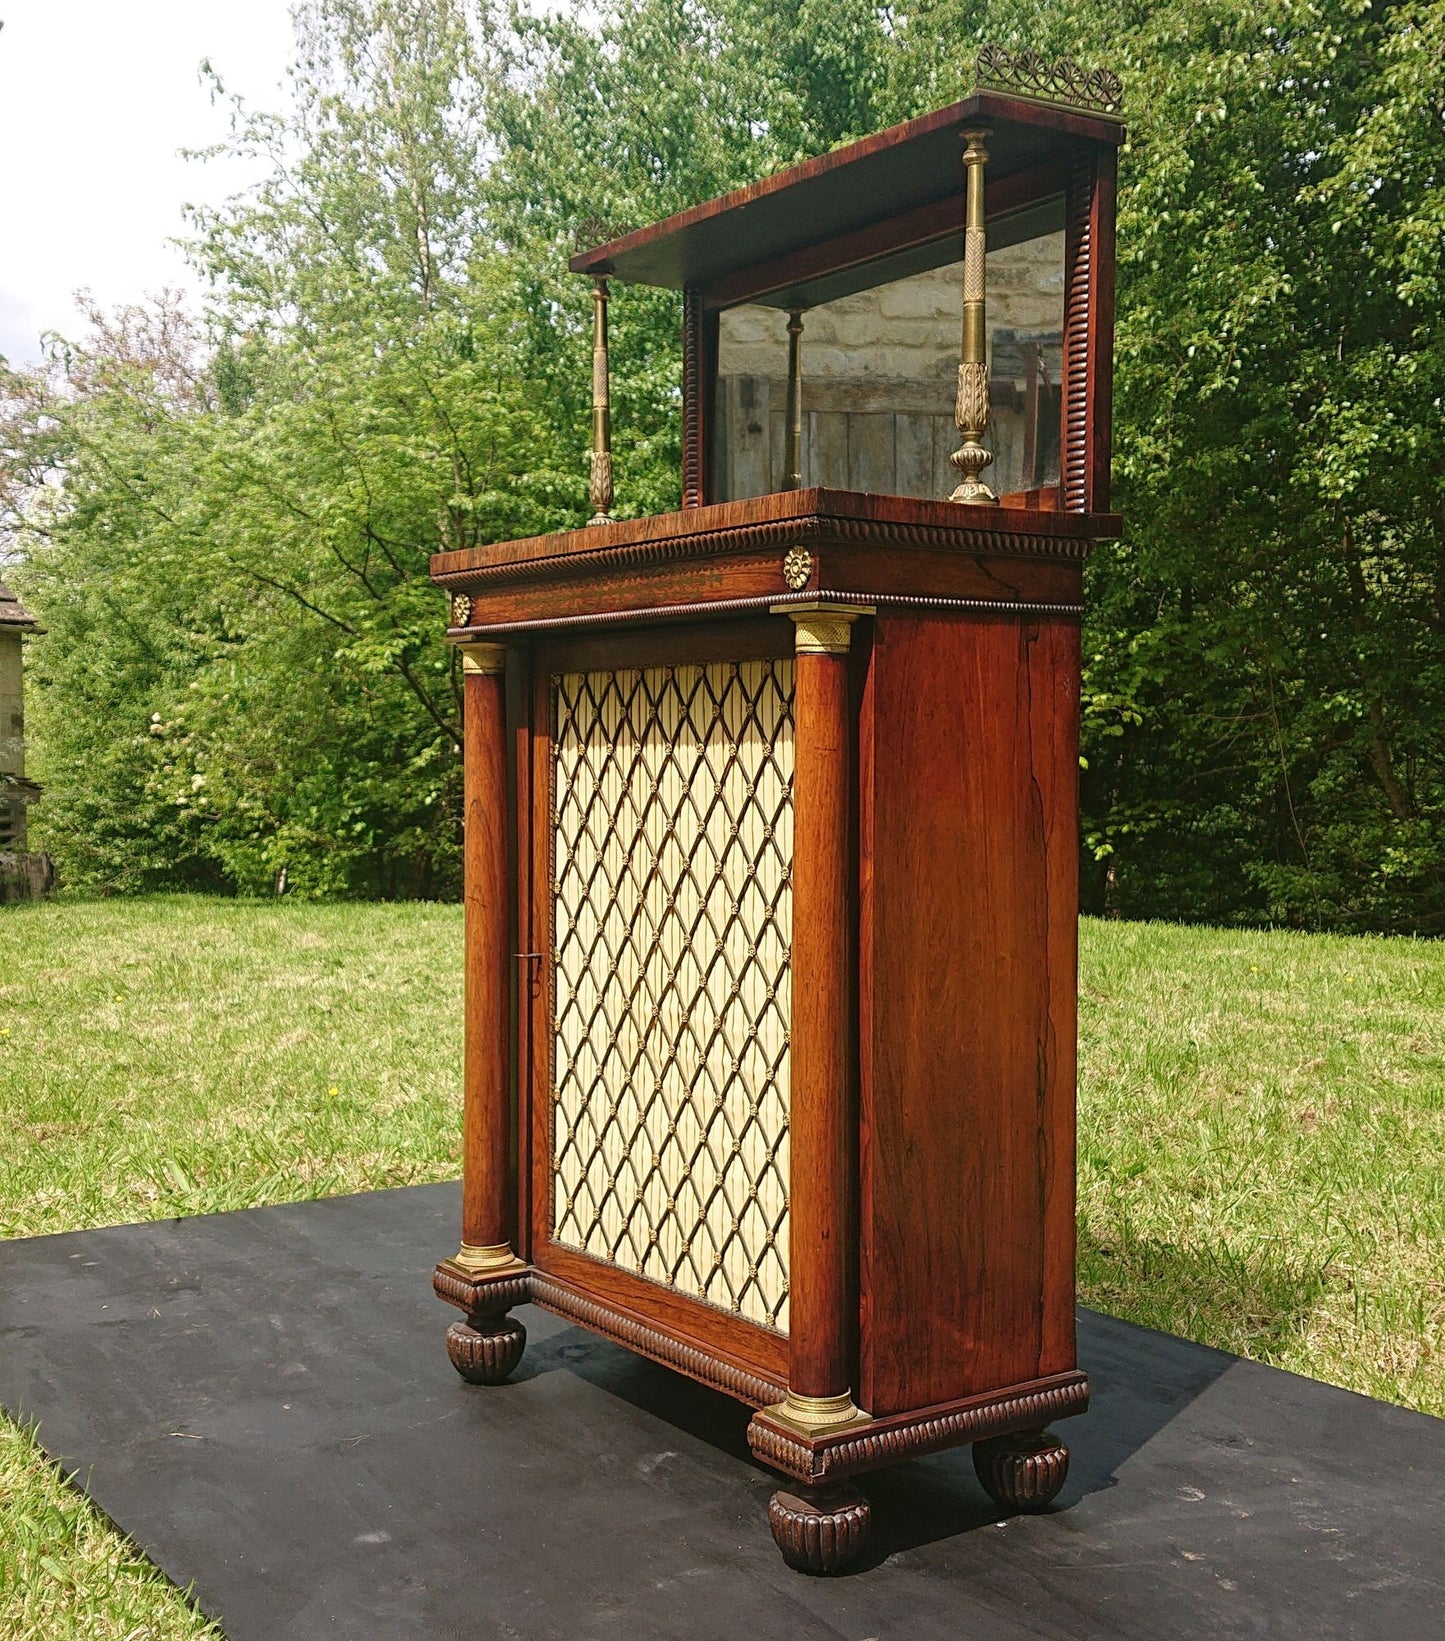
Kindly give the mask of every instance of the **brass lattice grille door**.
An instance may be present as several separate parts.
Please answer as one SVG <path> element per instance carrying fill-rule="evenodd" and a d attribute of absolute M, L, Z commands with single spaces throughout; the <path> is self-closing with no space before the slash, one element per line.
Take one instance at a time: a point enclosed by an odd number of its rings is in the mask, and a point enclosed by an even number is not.
<path fill-rule="evenodd" d="M 794 663 L 781 659 L 557 674 L 552 683 L 553 956 L 552 1239 L 765 1326 L 787 1329 L 789 1060 Z"/>

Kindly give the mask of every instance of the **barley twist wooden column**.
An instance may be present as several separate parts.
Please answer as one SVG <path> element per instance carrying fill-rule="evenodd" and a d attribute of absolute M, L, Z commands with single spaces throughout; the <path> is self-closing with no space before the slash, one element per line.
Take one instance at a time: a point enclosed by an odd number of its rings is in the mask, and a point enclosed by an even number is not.
<path fill-rule="evenodd" d="M 498 645 L 472 644 L 463 649 L 465 1013 L 464 1040 L 463 1217 L 461 1246 L 453 1262 L 472 1276 L 502 1270 L 517 1263 L 512 1245 L 511 1204 L 510 989 L 510 900 L 504 682 L 505 650 Z"/>
<path fill-rule="evenodd" d="M 824 603 L 784 607 L 796 625 L 794 818 L 789 1241 L 789 1386 L 787 1400 L 769 1411 L 781 1422 L 814 1436 L 866 1418 L 853 1402 L 850 1360 L 854 1310 L 851 1223 L 857 1143 L 851 1108 L 851 1027 L 850 802 L 853 782 L 849 666 L 852 624 L 866 609 Z"/>

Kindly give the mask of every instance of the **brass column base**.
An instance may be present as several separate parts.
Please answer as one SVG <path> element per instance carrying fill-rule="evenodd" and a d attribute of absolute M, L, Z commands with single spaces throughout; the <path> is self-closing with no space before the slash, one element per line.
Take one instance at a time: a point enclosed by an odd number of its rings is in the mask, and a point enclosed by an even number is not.
<path fill-rule="evenodd" d="M 509 1244 L 477 1246 L 463 1242 L 450 1262 L 471 1276 L 488 1275 L 523 1265 Z"/>
<path fill-rule="evenodd" d="M 832 1433 L 872 1422 L 871 1416 L 857 1407 L 850 1392 L 826 1397 L 811 1397 L 789 1390 L 784 1401 L 770 1406 L 764 1410 L 770 1419 L 805 1439 Z"/>

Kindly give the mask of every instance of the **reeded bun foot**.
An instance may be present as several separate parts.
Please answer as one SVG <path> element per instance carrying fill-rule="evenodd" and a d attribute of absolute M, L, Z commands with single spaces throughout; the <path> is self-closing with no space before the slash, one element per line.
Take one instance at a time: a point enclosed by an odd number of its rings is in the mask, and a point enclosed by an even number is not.
<path fill-rule="evenodd" d="M 464 1379 L 473 1384 L 492 1385 L 504 1381 L 520 1362 L 526 1343 L 526 1331 L 522 1324 L 508 1315 L 489 1317 L 474 1316 L 466 1321 L 454 1321 L 446 1331 L 446 1346 L 453 1366 Z"/>
<path fill-rule="evenodd" d="M 993 1438 L 975 1443 L 972 1450 L 974 1467 L 980 1482 L 997 1505 L 1014 1514 L 1043 1510 L 1061 1490 L 1068 1473 L 1069 1448 L 1050 1432 L 1027 1432 Z"/>
<path fill-rule="evenodd" d="M 868 1538 L 872 1514 L 867 1500 L 850 1486 L 841 1485 L 828 1488 L 775 1492 L 769 1503 L 769 1523 L 776 1543 L 786 1563 L 797 1570 L 814 1574 L 830 1574 L 841 1570 L 861 1552 Z"/>

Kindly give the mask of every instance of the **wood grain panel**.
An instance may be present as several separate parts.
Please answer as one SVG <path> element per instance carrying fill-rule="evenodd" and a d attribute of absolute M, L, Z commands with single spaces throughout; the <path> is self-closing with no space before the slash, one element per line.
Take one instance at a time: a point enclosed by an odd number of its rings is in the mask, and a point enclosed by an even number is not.
<path fill-rule="evenodd" d="M 1042 1327 L 1038 1371 L 1042 1376 L 1067 1371 L 1075 1366 L 1076 1139 L 1079 857 L 1078 839 L 1081 630 L 1077 622 L 1040 622 L 1029 650 L 1030 756 L 1044 819 L 1045 935 L 1040 957 L 1046 968 L 1046 1014 L 1042 1052 L 1048 1073 L 1043 1114 L 1042 1201 L 1044 1244 Z"/>
<path fill-rule="evenodd" d="M 1076 907 L 1066 896 L 1076 850 L 1073 787 L 1060 771 L 1074 755 L 1077 634 L 1003 619 L 918 620 L 879 616 L 863 714 L 862 927 L 870 948 L 861 968 L 867 1050 L 862 1063 L 861 1250 L 863 1292 L 862 1404 L 878 1415 L 968 1395 L 1070 1367 L 1071 1283 L 1065 1281 L 1064 1176 L 1073 1169 L 1072 1003 L 1066 998 Z"/>

